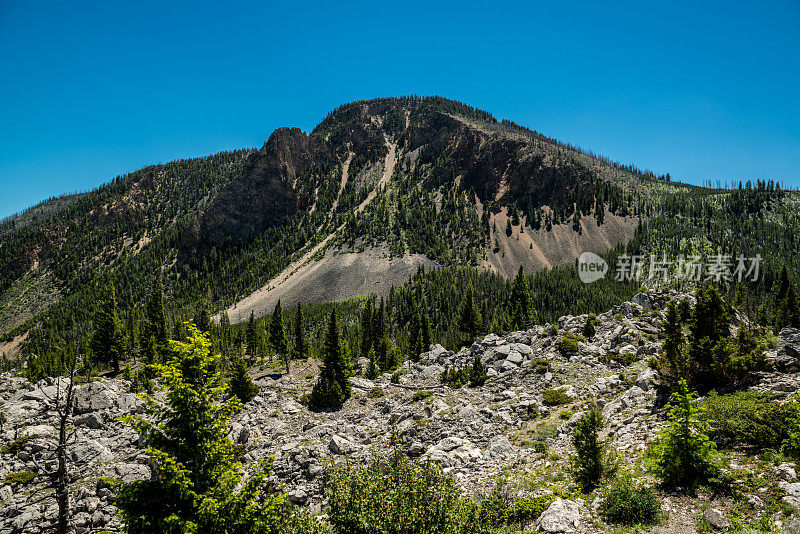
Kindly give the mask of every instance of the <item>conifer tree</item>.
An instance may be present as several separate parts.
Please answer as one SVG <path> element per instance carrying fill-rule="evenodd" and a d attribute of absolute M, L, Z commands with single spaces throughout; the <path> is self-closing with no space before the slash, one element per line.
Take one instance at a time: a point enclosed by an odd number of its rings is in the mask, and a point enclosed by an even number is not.
<path fill-rule="evenodd" d="M 167 340 L 167 335 L 166 316 L 164 311 L 163 294 L 163 274 L 159 267 L 156 272 L 148 301 L 146 307 L 146 320 L 143 332 L 145 343 L 148 343 L 150 338 L 154 338 L 157 350 L 158 352 L 166 348 Z"/>
<path fill-rule="evenodd" d="M 572 437 L 572 442 L 577 454 L 572 459 L 572 472 L 576 482 L 580 485 L 583 491 L 587 493 L 594 489 L 603 477 L 610 475 L 615 471 L 615 465 L 608 452 L 607 446 L 599 438 L 599 433 L 605 424 L 602 412 L 596 404 L 592 404 L 578 421 Z"/>
<path fill-rule="evenodd" d="M 278 300 L 275 306 L 270 323 L 270 342 L 272 349 L 282 357 L 286 366 L 286 374 L 290 372 L 288 348 L 283 319 L 282 309 L 280 300 Z"/>
<path fill-rule="evenodd" d="M 467 287 L 467 291 L 461 305 L 459 329 L 468 336 L 470 342 L 474 340 L 481 322 L 475 301 L 472 286 Z"/>
<path fill-rule="evenodd" d="M 372 380 L 376 379 L 379 375 L 379 371 L 378 367 L 376 363 L 376 354 L 374 348 L 371 347 L 367 357 L 369 361 L 368 366 L 365 372 L 365 378 Z"/>
<path fill-rule="evenodd" d="M 259 392 L 259 388 L 250 377 L 247 371 L 247 366 L 244 360 L 241 356 L 236 356 L 231 363 L 230 384 L 231 393 L 237 397 L 242 403 L 246 403 L 253 399 Z"/>
<path fill-rule="evenodd" d="M 116 299 L 114 286 L 110 281 L 106 287 L 104 300 L 100 304 L 96 312 L 94 322 L 94 332 L 90 346 L 97 362 L 106 365 L 110 365 L 117 374 L 120 369 L 120 359 L 124 351 L 124 342 L 122 334 L 121 324 L 117 316 L 116 307 Z"/>
<path fill-rule="evenodd" d="M 507 222 L 505 231 L 507 236 L 509 237 L 512 235 L 513 231 L 510 219 L 507 219 Z"/>
<path fill-rule="evenodd" d="M 350 388 L 346 363 L 340 340 L 337 312 L 334 307 L 329 320 L 325 341 L 322 367 L 320 374 L 311 394 L 311 405 L 321 408 L 341 406 L 350 396 Z"/>
<path fill-rule="evenodd" d="M 409 326 L 409 351 L 412 361 L 419 361 L 419 356 L 423 351 L 423 343 L 421 319 L 419 313 L 415 311 L 412 316 Z"/>
<path fill-rule="evenodd" d="M 194 318 L 194 323 L 200 332 L 209 333 L 211 329 L 211 317 L 208 308 L 203 304 L 197 311 Z"/>
<path fill-rule="evenodd" d="M 586 321 L 582 330 L 582 336 L 586 338 L 587 340 L 591 340 L 595 335 L 596 331 L 595 327 L 595 323 L 597 319 L 596 315 L 590 313 L 588 316 Z"/>
<path fill-rule="evenodd" d="M 432 335 L 429 316 L 428 317 L 427 308 L 423 305 L 423 310 L 421 316 L 421 325 L 423 345 L 423 352 L 428 351 L 432 342 Z"/>
<path fill-rule="evenodd" d="M 381 296 L 379 307 L 373 314 L 371 331 L 372 337 L 372 343 L 376 348 L 377 352 L 377 346 L 388 333 L 387 330 L 387 324 L 388 322 L 384 299 Z"/>
<path fill-rule="evenodd" d="M 667 311 L 663 328 L 664 341 L 662 346 L 662 350 L 665 364 L 671 373 L 677 376 L 685 377 L 686 363 L 684 356 L 684 340 L 683 327 L 680 316 L 679 309 L 674 300 L 670 300 L 667 305 Z"/>
<path fill-rule="evenodd" d="M 259 347 L 259 332 L 253 311 L 251 311 L 245 333 L 246 346 L 248 354 L 253 357 L 257 356 Z"/>
<path fill-rule="evenodd" d="M 530 314 L 531 310 L 529 284 L 524 272 L 523 264 L 520 264 L 518 271 L 513 281 L 510 302 L 510 313 L 512 320 L 512 328 L 521 329 L 526 328 L 530 318 Z"/>
<path fill-rule="evenodd" d="M 372 324 L 373 320 L 373 307 L 372 298 L 367 299 L 367 300 L 361 316 L 361 355 L 366 357 L 373 346 Z"/>
<path fill-rule="evenodd" d="M 791 327 L 800 328 L 800 303 L 794 286 L 789 278 L 788 271 L 784 263 L 779 277 L 778 288 L 775 301 L 775 331 L 778 332 L 784 327 L 790 326 Z"/>
<path fill-rule="evenodd" d="M 234 396 L 223 403 L 222 399 L 227 388 L 220 385 L 218 358 L 210 354 L 208 338 L 190 324 L 187 342 L 172 342 L 173 357 L 167 364 L 156 366 L 164 385 L 167 405 L 163 407 L 157 402 L 148 403 L 151 411 L 144 416 L 130 416 L 126 420 L 148 442 L 148 453 L 152 460 L 153 476 L 122 486 L 115 504 L 120 511 L 126 531 L 130 534 L 201 532 L 258 533 L 271 534 L 299 532 L 298 519 L 285 503 L 286 495 L 264 491 L 270 464 L 263 464 L 252 474 L 245 478 L 236 459 L 236 448 L 228 435 L 230 418 L 238 408 L 238 399 Z"/>
<path fill-rule="evenodd" d="M 485 368 L 482 363 L 479 356 L 477 354 L 474 358 L 472 366 L 470 370 L 470 374 L 469 378 L 471 387 L 477 387 L 482 386 L 485 382 L 487 378 L 487 374 Z"/>
<path fill-rule="evenodd" d="M 294 343 L 293 350 L 295 358 L 303 358 L 307 357 L 308 349 L 304 331 L 304 320 L 302 308 L 302 304 L 298 303 L 294 323 Z"/>

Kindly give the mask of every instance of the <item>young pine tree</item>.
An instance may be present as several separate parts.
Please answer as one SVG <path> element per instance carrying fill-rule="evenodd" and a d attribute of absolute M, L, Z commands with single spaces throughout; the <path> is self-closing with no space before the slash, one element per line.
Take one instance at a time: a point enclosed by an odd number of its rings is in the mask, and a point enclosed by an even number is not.
<path fill-rule="evenodd" d="M 373 309 L 372 298 L 367 299 L 367 300 L 361 316 L 361 356 L 365 357 L 369 354 L 370 350 L 373 346 L 372 323 L 373 323 Z"/>
<path fill-rule="evenodd" d="M 258 394 L 259 390 L 258 386 L 253 381 L 248 374 L 247 366 L 244 360 L 241 356 L 236 356 L 231 363 L 230 380 L 230 392 L 237 397 L 241 403 L 246 403 L 253 399 Z"/>
<path fill-rule="evenodd" d="M 245 341 L 248 355 L 255 357 L 258 355 L 260 343 L 260 332 L 254 316 L 254 312 L 252 310 L 251 312 L 245 332 Z"/>
<path fill-rule="evenodd" d="M 477 387 L 482 386 L 485 382 L 487 378 L 487 374 L 485 369 L 481 361 L 479 356 L 476 355 L 474 358 L 473 363 L 470 370 L 469 383 L 470 387 Z"/>
<path fill-rule="evenodd" d="M 280 300 L 277 301 L 270 323 L 269 338 L 272 349 L 283 358 L 286 368 L 286 374 L 290 372 L 288 348 L 283 319 L 282 309 Z"/>
<path fill-rule="evenodd" d="M 707 435 L 710 423 L 703 417 L 701 409 L 693 404 L 696 394 L 690 393 L 685 380 L 679 380 L 677 391 L 673 395 L 676 404 L 670 411 L 668 424 L 660 433 L 649 456 L 649 466 L 652 473 L 661 480 L 666 487 L 680 486 L 691 487 L 710 481 L 718 477 L 723 463 L 714 443 Z"/>
<path fill-rule="evenodd" d="M 460 313 L 459 330 L 467 335 L 469 343 L 474 340 L 478 332 L 481 321 L 475 301 L 473 290 L 471 285 L 470 285 L 462 302 Z"/>
<path fill-rule="evenodd" d="M 530 321 L 531 311 L 530 292 L 527 278 L 524 273 L 523 264 L 520 264 L 512 285 L 512 290 L 510 300 L 510 313 L 512 321 L 512 328 L 517 329 L 525 329 Z"/>
<path fill-rule="evenodd" d="M 683 326 L 678 306 L 673 299 L 667 305 L 665 321 L 663 327 L 663 334 L 664 340 L 662 346 L 663 362 L 668 372 L 674 376 L 686 378 L 686 370 L 687 368 L 684 347 L 685 339 L 683 331 Z"/>
<path fill-rule="evenodd" d="M 584 492 L 588 492 L 597 487 L 602 478 L 612 475 L 616 469 L 616 465 L 605 444 L 600 440 L 599 434 L 605 423 L 602 413 L 596 404 L 592 404 L 577 422 L 572 438 L 572 442 L 576 452 L 571 461 L 572 474 L 575 480 L 581 487 Z"/>
<path fill-rule="evenodd" d="M 585 323 L 582 330 L 582 336 L 588 340 L 592 340 L 596 333 L 595 324 L 597 318 L 595 314 L 589 314 Z"/>
<path fill-rule="evenodd" d="M 110 365 L 117 374 L 120 369 L 120 360 L 124 351 L 124 343 L 121 324 L 117 316 L 115 290 L 113 284 L 109 282 L 105 290 L 105 297 L 97 309 L 94 320 L 94 331 L 90 346 L 98 364 Z"/>
<path fill-rule="evenodd" d="M 157 350 L 159 353 L 166 348 L 167 342 L 167 329 L 163 298 L 163 274 L 159 267 L 156 271 L 151 291 L 146 306 L 145 327 L 143 330 L 144 345 L 149 342 L 150 337 L 154 338 Z"/>
<path fill-rule="evenodd" d="M 122 486 L 116 504 L 121 513 L 126 532 L 132 534 L 202 532 L 234 532 L 243 534 L 297 532 L 303 531 L 298 519 L 285 503 L 286 496 L 264 491 L 270 468 L 264 465 L 244 480 L 236 458 L 236 449 L 228 434 L 229 419 L 238 408 L 238 398 L 232 397 L 226 402 L 221 401 L 226 389 L 221 383 L 217 358 L 211 355 L 209 339 L 190 324 L 187 342 L 172 342 L 171 351 L 175 356 L 166 364 L 156 366 L 162 379 L 166 397 L 166 407 L 154 402 L 148 403 L 149 412 L 143 416 L 132 416 L 126 419 L 148 443 L 148 453 L 153 460 L 152 477 Z"/>
<path fill-rule="evenodd" d="M 340 340 L 337 313 L 335 307 L 331 313 L 327 330 L 324 347 L 324 357 L 321 372 L 311 394 L 311 404 L 316 407 L 321 408 L 341 406 L 350 396 L 350 385 L 348 379 L 348 371 Z"/>
<path fill-rule="evenodd" d="M 308 349 L 304 331 L 304 320 L 302 308 L 302 304 L 298 303 L 294 323 L 294 342 L 293 349 L 294 357 L 299 359 L 307 357 Z"/>

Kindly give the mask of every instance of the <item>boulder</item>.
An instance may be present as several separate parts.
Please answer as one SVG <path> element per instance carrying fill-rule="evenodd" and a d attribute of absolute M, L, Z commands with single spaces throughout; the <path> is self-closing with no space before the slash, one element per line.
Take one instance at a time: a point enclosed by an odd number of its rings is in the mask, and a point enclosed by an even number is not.
<path fill-rule="evenodd" d="M 78 415 L 95 411 L 104 410 L 108 410 L 116 406 L 117 394 L 102 382 L 94 381 L 79 387 L 76 392 L 75 397 L 75 413 Z"/>
<path fill-rule="evenodd" d="M 331 439 L 328 447 L 331 452 L 335 454 L 344 455 L 351 453 L 354 449 L 353 443 L 347 439 L 343 437 L 338 435 L 334 435 Z"/>
<path fill-rule="evenodd" d="M 705 510 L 703 514 L 703 519 L 708 523 L 714 528 L 718 530 L 723 530 L 731 527 L 732 526 L 731 522 L 727 519 L 719 509 L 715 508 L 710 508 Z"/>
<path fill-rule="evenodd" d="M 575 501 L 557 498 L 537 520 L 536 525 L 540 531 L 548 533 L 569 533 L 576 532 L 579 526 L 579 511 L 580 507 L 579 503 Z"/>

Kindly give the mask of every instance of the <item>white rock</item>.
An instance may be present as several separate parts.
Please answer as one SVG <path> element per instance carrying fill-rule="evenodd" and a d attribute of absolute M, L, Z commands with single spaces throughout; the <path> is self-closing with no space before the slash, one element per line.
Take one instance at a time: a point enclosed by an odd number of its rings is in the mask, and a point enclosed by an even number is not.
<path fill-rule="evenodd" d="M 580 505 L 574 501 L 557 498 L 539 518 L 536 523 L 538 527 L 542 532 L 553 533 L 571 533 L 576 531 L 579 526 L 579 511 Z"/>

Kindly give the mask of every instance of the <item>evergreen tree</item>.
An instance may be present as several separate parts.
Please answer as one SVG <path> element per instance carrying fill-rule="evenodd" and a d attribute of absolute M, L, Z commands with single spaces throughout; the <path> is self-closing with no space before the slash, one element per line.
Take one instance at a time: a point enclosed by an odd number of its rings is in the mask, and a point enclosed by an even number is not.
<path fill-rule="evenodd" d="M 459 326 L 459 330 L 467 335 L 470 342 L 474 340 L 477 334 L 481 320 L 476 305 L 472 285 L 467 287 L 467 291 L 461 305 Z"/>
<path fill-rule="evenodd" d="M 683 326 L 681 320 L 679 309 L 674 300 L 668 301 L 665 321 L 663 327 L 663 335 L 664 339 L 662 349 L 665 364 L 670 373 L 674 375 L 686 378 L 685 374 L 687 369 L 686 361 L 684 353 L 684 341 Z"/>
<path fill-rule="evenodd" d="M 367 357 L 369 361 L 367 369 L 365 371 L 365 378 L 372 380 L 376 379 L 379 376 L 380 372 L 376 363 L 376 354 L 374 348 L 371 347 Z"/>
<path fill-rule="evenodd" d="M 703 483 L 713 480 L 719 475 L 723 462 L 714 443 L 708 438 L 709 422 L 703 414 L 701 409 L 693 403 L 696 397 L 696 393 L 690 393 L 685 380 L 679 380 L 677 391 L 673 395 L 675 404 L 670 411 L 668 424 L 660 433 L 654 445 L 648 461 L 652 473 L 668 487 L 679 486 L 693 487 L 699 483 Z"/>
<path fill-rule="evenodd" d="M 784 327 L 791 326 L 791 327 L 800 328 L 800 306 L 795 288 L 789 278 L 788 271 L 784 263 L 779 277 L 778 288 L 775 300 L 775 331 L 778 332 Z"/>
<path fill-rule="evenodd" d="M 383 338 L 388 335 L 387 328 L 388 320 L 383 297 L 381 297 L 379 306 L 373 315 L 372 320 L 371 335 L 372 333 L 372 344 L 377 347 Z"/>
<path fill-rule="evenodd" d="M 596 331 L 595 327 L 595 323 L 597 319 L 596 315 L 590 313 L 588 316 L 586 321 L 582 330 L 582 336 L 588 340 L 591 340 L 595 335 Z"/>
<path fill-rule="evenodd" d="M 159 267 L 156 271 L 150 295 L 146 307 L 146 320 L 143 332 L 145 343 L 148 343 L 150 338 L 154 338 L 157 351 L 158 352 L 166 348 L 167 342 L 167 334 L 166 317 L 164 309 L 163 294 L 163 274 Z"/>
<path fill-rule="evenodd" d="M 728 336 L 730 332 L 729 317 L 725 304 L 719 292 L 711 283 L 708 282 L 695 291 L 696 303 L 692 316 L 690 327 L 691 342 L 690 346 L 691 370 L 692 376 L 699 380 L 713 380 L 712 369 L 714 359 L 714 351 L 718 341 Z"/>
<path fill-rule="evenodd" d="M 304 320 L 303 316 L 302 305 L 298 302 L 294 325 L 294 342 L 293 351 L 296 358 L 303 358 L 307 357 L 308 349 L 304 331 Z"/>
<path fill-rule="evenodd" d="M 423 345 L 423 353 L 429 350 L 432 343 L 432 335 L 429 316 L 428 315 L 426 307 L 424 307 L 421 316 L 421 325 Z"/>
<path fill-rule="evenodd" d="M 511 236 L 513 231 L 510 219 L 507 219 L 507 222 L 505 231 L 507 236 L 509 237 Z"/>
<path fill-rule="evenodd" d="M 259 330 L 254 316 L 254 312 L 251 311 L 245 333 L 247 352 L 250 356 L 254 357 L 258 355 L 260 341 Z"/>
<path fill-rule="evenodd" d="M 156 365 L 165 389 L 167 405 L 163 407 L 154 401 L 148 404 L 150 412 L 144 416 L 131 416 L 126 419 L 148 443 L 148 454 L 153 459 L 152 476 L 122 486 L 116 504 L 122 516 L 126 532 L 131 534 L 203 532 L 225 532 L 242 534 L 298 532 L 297 522 L 290 509 L 285 506 L 285 495 L 265 492 L 264 487 L 269 474 L 268 465 L 264 465 L 247 478 L 243 478 L 240 465 L 236 460 L 236 449 L 228 434 L 230 417 L 239 408 L 236 396 L 222 403 L 226 388 L 220 384 L 217 358 L 210 354 L 208 338 L 191 324 L 187 342 L 171 342 L 175 356 L 166 365 Z"/>
<path fill-rule="evenodd" d="M 211 329 L 211 317 L 208 308 L 203 304 L 197 311 L 194 318 L 194 323 L 200 332 L 209 333 Z"/>
<path fill-rule="evenodd" d="M 348 379 L 347 367 L 340 340 L 337 313 L 334 307 L 329 320 L 325 342 L 323 363 L 318 380 L 312 391 L 311 398 L 311 405 L 321 408 L 341 406 L 350 396 L 350 385 Z"/>
<path fill-rule="evenodd" d="M 283 320 L 282 307 L 279 299 L 275 306 L 270 323 L 270 343 L 273 350 L 283 358 L 286 366 L 286 373 L 290 373 L 288 347 Z"/>
<path fill-rule="evenodd" d="M 475 355 L 472 366 L 470 370 L 470 374 L 469 379 L 471 387 L 478 387 L 483 385 L 487 379 L 487 375 L 484 367 L 481 361 L 479 356 Z"/>
<path fill-rule="evenodd" d="M 510 302 L 510 313 L 512 320 L 512 328 L 518 329 L 522 329 L 526 328 L 530 320 L 531 311 L 530 294 L 529 286 L 527 278 L 524 273 L 523 264 L 520 264 L 518 271 L 513 281 Z"/>
<path fill-rule="evenodd" d="M 361 355 L 365 357 L 369 354 L 370 350 L 373 346 L 372 324 L 373 322 L 373 307 L 372 298 L 367 299 L 367 300 L 361 316 Z"/>
<path fill-rule="evenodd" d="M 576 482 L 580 485 L 583 491 L 587 493 L 596 488 L 602 478 L 611 475 L 615 470 L 615 464 L 608 452 L 607 447 L 599 438 L 599 434 L 605 423 L 602 413 L 596 404 L 592 404 L 578 421 L 572 437 L 572 442 L 577 454 L 572 459 L 572 472 Z"/>
<path fill-rule="evenodd" d="M 409 352 L 412 360 L 416 362 L 419 361 L 419 357 L 423 350 L 424 340 L 423 342 L 421 319 L 418 312 L 414 312 L 409 325 Z"/>
<path fill-rule="evenodd" d="M 106 294 L 104 299 L 100 304 L 95 315 L 94 324 L 95 329 L 90 345 L 96 361 L 104 365 L 110 365 L 117 374 L 120 369 L 120 360 L 124 350 L 124 341 L 121 329 L 121 324 L 117 316 L 116 307 L 116 298 L 114 286 L 110 281 L 106 287 Z"/>
<path fill-rule="evenodd" d="M 243 403 L 247 403 L 255 397 L 259 391 L 258 387 L 249 376 L 246 363 L 241 356 L 236 356 L 231 363 L 230 384 L 230 392 L 234 395 Z"/>

